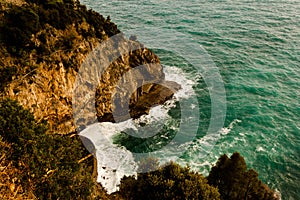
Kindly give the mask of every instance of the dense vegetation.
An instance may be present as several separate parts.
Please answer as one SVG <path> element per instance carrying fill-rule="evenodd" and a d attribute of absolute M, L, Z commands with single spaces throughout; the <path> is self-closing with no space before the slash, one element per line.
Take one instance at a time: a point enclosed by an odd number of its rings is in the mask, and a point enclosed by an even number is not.
<path fill-rule="evenodd" d="M 77 136 L 72 137 L 59 135 L 51 135 L 45 134 L 47 127 L 45 123 L 37 123 L 32 115 L 28 110 L 24 109 L 13 100 L 5 99 L 0 103 L 0 130 L 1 142 L 8 144 L 9 148 L 1 148 L 1 155 L 15 167 L 20 172 L 11 176 L 20 182 L 26 192 L 33 192 L 36 197 L 40 199 L 56 199 L 61 198 L 65 199 L 78 198 L 85 198 L 91 195 L 94 182 L 92 178 L 92 160 L 90 159 L 84 162 L 78 162 L 83 158 L 88 155 L 88 153 Z"/>
<path fill-rule="evenodd" d="M 119 193 L 122 198 L 135 200 L 136 199 L 143 199 L 147 200 L 158 199 L 179 199 L 177 200 L 186 199 L 195 199 L 212 200 L 216 200 L 220 199 L 220 195 L 217 188 L 210 186 L 205 178 L 201 174 L 193 172 L 187 167 L 182 167 L 175 163 L 171 163 L 167 165 L 158 169 L 158 170 L 145 173 L 138 174 L 137 179 L 133 177 L 126 177 L 122 180 Z"/>
<path fill-rule="evenodd" d="M 1 30 L 0 37 L 0 41 L 6 44 L 10 52 L 21 54 L 23 50 L 29 50 L 35 48 L 35 45 L 31 39 L 32 35 L 43 29 L 45 29 L 47 24 L 57 29 L 63 30 L 69 25 L 73 24 L 77 25 L 85 21 L 93 26 L 87 31 L 81 33 L 83 37 L 96 37 L 101 39 L 103 35 L 102 31 L 105 30 L 107 35 L 112 36 L 119 32 L 116 25 L 111 22 L 109 18 L 105 19 L 102 15 L 92 10 L 87 10 L 86 6 L 82 5 L 77 1 L 69 0 L 27 0 L 27 3 L 22 6 L 9 5 L 10 8 L 2 10 L 3 19 L 0 25 Z M 43 35 L 39 36 L 43 38 Z"/>

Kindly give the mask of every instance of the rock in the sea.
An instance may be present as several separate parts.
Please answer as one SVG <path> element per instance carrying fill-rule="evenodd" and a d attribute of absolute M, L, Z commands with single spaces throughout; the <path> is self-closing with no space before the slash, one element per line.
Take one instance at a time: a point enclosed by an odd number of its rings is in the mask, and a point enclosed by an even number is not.
<path fill-rule="evenodd" d="M 77 75 L 76 81 L 74 89 L 73 110 L 77 126 L 82 127 L 92 124 L 97 120 L 101 122 L 120 122 L 132 118 L 137 118 L 144 114 L 148 114 L 150 108 L 156 105 L 161 104 L 170 99 L 180 86 L 174 82 L 165 81 L 165 76 L 158 57 L 151 51 L 138 42 L 125 39 L 122 34 L 120 34 L 98 46 L 93 52 L 88 55 Z"/>

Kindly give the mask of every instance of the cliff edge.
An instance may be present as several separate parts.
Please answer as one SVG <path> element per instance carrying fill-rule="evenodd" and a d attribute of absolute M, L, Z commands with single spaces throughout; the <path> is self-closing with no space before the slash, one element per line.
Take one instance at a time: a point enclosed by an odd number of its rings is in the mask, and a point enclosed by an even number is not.
<path fill-rule="evenodd" d="M 97 12 L 88 9 L 77 1 L 69 0 L 49 0 L 45 1 L 33 0 L 19 1 L 1 1 L 0 6 L 1 10 L 0 15 L 1 20 L 0 25 L 0 71 L 2 78 L 0 87 L 1 93 L 1 98 L 8 97 L 16 100 L 22 105 L 30 110 L 38 121 L 47 120 L 51 132 L 64 134 L 76 131 L 72 116 L 72 98 L 75 79 L 82 64 L 90 53 L 102 42 L 121 32 L 109 17 L 105 18 Z M 112 94 L 116 88 L 116 84 L 125 73 L 138 66 L 144 65 L 145 71 L 140 75 L 139 80 L 147 79 L 150 83 L 137 88 L 131 95 L 129 105 L 130 117 L 136 118 L 147 113 L 152 106 L 162 103 L 171 98 L 173 94 L 180 86 L 172 82 L 165 83 L 163 70 L 158 57 L 150 50 L 137 41 L 130 40 L 123 37 L 122 42 L 114 45 L 114 49 L 118 50 L 130 46 L 136 46 L 135 50 L 114 60 L 100 79 L 96 92 L 95 102 L 98 121 L 116 121 L 112 113 Z M 118 121 L 128 119 L 128 116 L 123 116 L 119 113 Z M 137 87 L 137 83 L 133 81 L 130 85 L 131 88 Z M 87 83 L 83 88 L 90 89 Z M 166 84 L 170 87 L 161 86 Z M 84 119 L 80 119 L 85 124 Z"/>

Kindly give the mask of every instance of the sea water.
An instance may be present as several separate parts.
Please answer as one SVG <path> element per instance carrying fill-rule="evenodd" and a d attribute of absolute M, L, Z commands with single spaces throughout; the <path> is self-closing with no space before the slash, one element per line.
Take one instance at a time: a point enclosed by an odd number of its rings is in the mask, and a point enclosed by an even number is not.
<path fill-rule="evenodd" d="M 155 47 L 151 49 L 160 57 L 167 77 L 171 80 L 176 81 L 183 77 L 187 79 L 181 84 L 188 86 L 181 90 L 181 98 L 187 100 L 196 94 L 198 101 L 200 115 L 196 138 L 185 146 L 187 151 L 183 153 L 177 161 L 184 165 L 188 163 L 193 169 L 207 175 L 210 168 L 220 155 L 225 153 L 229 155 L 236 151 L 240 152 L 244 156 L 249 168 L 253 168 L 259 173 L 259 177 L 273 189 L 279 190 L 282 195 L 282 199 L 300 199 L 300 195 L 297 191 L 300 184 L 300 43 L 300 2 L 296 0 L 250 1 L 235 0 L 211 1 L 189 0 L 185 1 L 171 0 L 110 1 L 98 0 L 81 0 L 81 2 L 105 16 L 109 15 L 122 32 L 144 28 L 176 31 L 193 40 L 195 45 L 199 45 L 206 50 L 217 67 L 222 77 L 226 93 L 226 103 L 227 107 L 225 124 L 219 131 L 218 142 L 208 149 L 210 139 L 205 136 L 210 123 L 211 111 L 211 104 L 210 93 L 205 84 L 188 66 L 188 61 L 172 52 L 172 48 L 165 51 Z M 173 112 L 167 112 L 170 117 L 164 115 L 165 122 L 169 127 L 164 128 L 176 134 L 176 119 L 180 118 L 180 113 L 176 107 L 169 108 Z M 137 165 L 129 155 L 127 161 L 133 164 L 128 168 L 119 170 L 121 174 L 111 177 L 118 177 L 124 174 L 135 174 Z M 112 144 L 127 155 L 137 150 L 131 147 L 123 148 L 117 144 Z M 166 160 L 174 158 L 171 152 L 166 151 L 164 155 L 157 155 Z M 153 112 L 153 117 L 161 114 L 165 109 L 156 108 Z M 157 44 L 154 38 L 147 47 L 163 45 Z M 176 48 L 179 42 L 173 41 L 167 45 Z M 206 157 L 198 156 L 207 149 Z M 146 151 L 147 146 L 138 147 Z M 120 130 L 111 135 L 119 135 Z M 152 37 L 161 37 L 158 33 Z M 111 185 L 111 191 L 117 188 Z M 119 181 L 115 179 L 114 186 Z M 188 134 L 190 129 L 185 129 Z"/>

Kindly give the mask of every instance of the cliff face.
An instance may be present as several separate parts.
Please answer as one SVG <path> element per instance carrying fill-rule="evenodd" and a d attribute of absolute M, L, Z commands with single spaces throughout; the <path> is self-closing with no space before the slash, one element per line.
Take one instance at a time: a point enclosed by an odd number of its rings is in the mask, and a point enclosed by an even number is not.
<path fill-rule="evenodd" d="M 22 8 L 17 5 L 6 5 L 1 14 L 3 31 L 1 33 L 0 58 L 1 56 L 0 71 L 3 78 L 1 85 L 2 97 L 15 99 L 33 112 L 37 121 L 48 120 L 50 131 L 63 134 L 74 132 L 75 128 L 72 115 L 72 99 L 75 79 L 80 68 L 87 56 L 97 45 L 120 32 L 109 19 L 105 19 L 100 15 L 78 4 L 67 4 L 66 12 L 71 12 L 75 15 L 62 25 L 55 19 L 50 18 L 55 12 L 59 19 L 63 19 L 62 11 L 56 13 L 56 9 L 62 9 L 65 5 L 54 1 L 50 3 L 25 3 Z M 165 83 L 162 67 L 159 63 L 159 58 L 151 51 L 138 42 L 129 40 L 123 37 L 122 42 L 112 45 L 115 50 L 127 48 L 127 46 L 136 46 L 135 50 L 121 56 L 112 62 L 100 78 L 96 93 L 95 103 L 96 107 L 96 114 L 99 121 L 115 121 L 112 112 L 114 108 L 113 97 L 121 98 L 125 95 L 130 96 L 129 107 L 131 117 L 135 118 L 148 112 L 151 106 L 162 103 L 173 96 L 173 91 L 180 87 L 174 83 Z M 144 70 L 138 77 L 127 85 L 134 92 L 130 94 L 125 90 L 116 92 L 116 86 L 121 77 L 132 69 L 141 65 L 145 65 Z M 127 120 L 130 116 L 118 113 L 117 121 Z M 25 23 L 23 30 L 19 31 L 22 20 L 35 28 L 28 28 Z M 150 82 L 140 88 L 136 80 Z M 89 83 L 81 86 L 83 90 L 89 90 Z M 24 38 L 19 43 L 15 43 L 15 38 Z M 86 125 L 84 119 L 79 119 Z M 162 86 L 168 84 L 169 88 Z M 11 20 L 16 18 L 20 20 Z"/>

